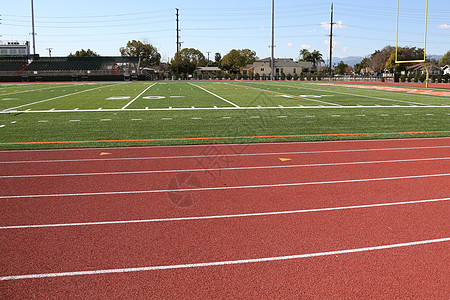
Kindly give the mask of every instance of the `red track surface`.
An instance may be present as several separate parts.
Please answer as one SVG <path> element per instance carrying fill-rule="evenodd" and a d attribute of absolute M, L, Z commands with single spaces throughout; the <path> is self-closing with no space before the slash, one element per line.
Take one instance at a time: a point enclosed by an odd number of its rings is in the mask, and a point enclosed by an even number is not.
<path fill-rule="evenodd" d="M 198 146 L 18 151 L 0 151 L 0 299 L 45 298 L 228 298 L 437 298 L 448 299 L 450 295 L 450 197 L 450 138 L 418 139 Z M 291 159 L 283 162 L 279 158 Z"/>

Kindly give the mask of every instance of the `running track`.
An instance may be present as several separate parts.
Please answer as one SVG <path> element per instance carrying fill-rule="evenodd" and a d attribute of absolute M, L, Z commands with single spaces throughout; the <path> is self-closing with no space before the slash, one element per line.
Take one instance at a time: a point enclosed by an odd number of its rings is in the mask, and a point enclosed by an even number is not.
<path fill-rule="evenodd" d="M 431 298 L 448 299 L 450 295 L 450 138 L 256 144 L 53 150 L 0 151 L 0 299 L 80 298 L 84 299 L 143 298 L 323 298 Z"/>

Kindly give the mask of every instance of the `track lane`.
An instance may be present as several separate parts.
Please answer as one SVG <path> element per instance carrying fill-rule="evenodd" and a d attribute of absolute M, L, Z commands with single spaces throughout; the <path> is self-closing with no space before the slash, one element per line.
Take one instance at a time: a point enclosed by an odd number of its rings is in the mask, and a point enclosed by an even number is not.
<path fill-rule="evenodd" d="M 170 298 L 215 298 L 219 295 L 224 298 L 240 298 L 255 299 L 279 297 L 284 299 L 301 298 L 334 298 L 338 295 L 343 298 L 396 298 L 445 299 L 450 296 L 447 288 L 450 284 L 448 268 L 448 246 L 444 244 L 429 245 L 372 252 L 268 263 L 189 269 L 99 275 L 74 278 L 50 278 L 9 282 L 0 289 L 0 295 L 8 299 L 41 298 L 65 298 L 69 295 L 74 298 L 95 299 L 128 298 L 132 295 L 137 298 L 155 299 Z"/>
<path fill-rule="evenodd" d="M 116 263 L 134 263 L 142 267 L 153 261 L 159 264 L 180 259 L 213 259 L 216 254 L 225 256 L 267 254 L 272 251 L 310 250 L 316 252 L 329 246 L 350 246 L 356 244 L 399 241 L 404 238 L 428 238 L 448 236 L 448 202 L 436 202 L 401 206 L 277 216 L 271 216 L 195 222 L 208 225 L 183 226 L 182 222 L 171 222 L 164 225 L 145 224 L 107 225 L 77 228 L 39 229 L 7 230 L 7 246 L 8 262 L 1 260 L 0 269 L 12 262 L 30 269 L 58 268 L 57 273 L 63 267 L 84 266 L 90 270 L 99 265 L 106 266 Z M 377 252 L 343 255 L 313 259 L 197 269 L 86 276 L 71 278 L 35 279 L 0 283 L 0 296 L 7 298 L 76 296 L 90 298 L 137 295 L 147 298 L 175 297 L 211 297 L 219 294 L 247 297 L 269 297 L 274 295 L 323 297 L 341 295 L 365 297 L 409 295 L 420 298 L 447 296 L 449 291 L 444 289 L 450 275 L 447 271 L 448 243 Z M 122 196 L 98 196 L 28 199 L 1 199 L 2 208 L 9 213 L 1 215 L 1 222 L 12 224 L 105 220 L 159 217 L 169 217 L 253 212 L 390 202 L 448 197 L 448 177 L 437 177 L 380 182 L 368 182 L 248 190 L 208 191 L 190 194 L 193 205 L 180 207 L 169 194 Z M 222 178 L 222 174 L 209 182 L 231 182 L 237 178 Z M 418 169 L 402 167 L 402 171 L 391 168 L 387 172 L 410 172 Z M 357 158 L 347 154 L 338 158 L 347 161 Z M 308 159 L 320 161 L 320 156 L 311 155 Z M 188 147 L 197 151 L 204 146 Z M 356 169 L 347 168 L 344 174 Z M 394 154 L 401 158 L 401 150 Z M 407 151 L 411 156 L 419 152 Z M 428 170 L 427 163 L 421 167 Z M 404 291 L 405 285 L 412 286 Z M 423 150 L 423 155 L 431 154 Z"/>
<path fill-rule="evenodd" d="M 227 214 L 254 213 L 321 208 L 422 200 L 448 198 L 448 179 L 442 178 L 418 178 L 405 180 L 394 180 L 387 186 L 384 181 L 359 182 L 343 184 L 315 185 L 247 190 L 234 190 L 145 194 L 131 195 L 106 195 L 75 197 L 54 197 L 44 198 L 2 199 L 2 207 L 6 213 L 2 215 L 0 225 L 5 226 L 37 224 L 44 224 L 133 220 L 144 220 L 158 218 L 170 218 L 204 216 Z M 427 188 L 413 189 L 418 186 Z"/>
<path fill-rule="evenodd" d="M 107 159 L 92 161 L 64 161 L 45 163 L 1 164 L 0 179 L 4 176 L 37 175 L 50 174 L 108 173 L 114 172 L 165 171 L 212 169 L 278 166 L 281 168 L 294 165 L 303 166 L 314 164 L 321 164 L 358 163 L 383 161 L 431 159 L 445 159 L 450 156 L 450 148 L 407 149 L 382 151 L 369 151 L 343 152 L 272 154 L 273 155 L 227 156 L 201 157 L 162 158 L 156 159 L 149 157 L 140 159 L 122 160 L 111 160 Z M 279 158 L 289 158 L 291 161 L 281 162 Z"/>
<path fill-rule="evenodd" d="M 97 227 L 62 228 L 21 230 L 9 230 L 2 232 L 1 241 L 3 255 L 0 259 L 1 276 L 108 269 L 181 264 L 246 259 L 332 251 L 449 237 L 448 218 L 450 207 L 447 203 L 434 203 L 411 206 L 384 207 L 347 211 L 327 212 L 299 215 L 272 216 L 240 219 L 225 219 L 179 222 L 143 224 L 112 225 Z"/>
<path fill-rule="evenodd" d="M 378 178 L 389 181 L 390 178 L 429 175 L 441 177 L 450 171 L 450 160 L 445 161 L 419 161 L 387 163 L 381 167 L 376 164 L 323 166 L 285 169 L 275 169 L 267 170 L 261 169 L 229 170 L 209 173 L 205 172 L 185 175 L 196 179 L 197 185 L 192 187 L 206 189 L 212 188 L 229 189 L 243 186 L 249 188 L 267 185 L 302 184 L 353 180 L 370 181 Z M 148 174 L 127 174 L 98 176 L 18 178 L 1 178 L 3 187 L 0 193 L 0 199 L 11 196 L 28 195 L 51 195 L 72 194 L 79 195 L 91 193 L 110 193 L 119 192 L 175 190 L 179 188 L 176 182 L 185 174 L 157 173 Z"/>
<path fill-rule="evenodd" d="M 78 159 L 97 159 L 102 152 L 114 152 L 114 157 L 142 157 L 143 155 L 151 157 L 163 156 L 198 155 L 204 155 L 209 151 L 227 154 L 277 152 L 310 151 L 330 151 L 343 150 L 366 149 L 400 148 L 413 147 L 435 147 L 443 146 L 448 147 L 450 144 L 450 137 L 442 138 L 402 139 L 366 140 L 332 141 L 308 142 L 278 143 L 231 144 L 199 145 L 175 146 L 141 147 L 105 148 L 58 149 L 50 150 L 34 150 L 0 151 L 0 162 L 16 161 L 51 160 Z"/>

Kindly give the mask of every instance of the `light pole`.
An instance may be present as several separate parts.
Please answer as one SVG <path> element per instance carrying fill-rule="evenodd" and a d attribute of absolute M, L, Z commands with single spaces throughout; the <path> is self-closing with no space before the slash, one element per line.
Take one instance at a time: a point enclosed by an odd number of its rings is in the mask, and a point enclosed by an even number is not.
<path fill-rule="evenodd" d="M 31 5 L 32 21 L 32 28 L 33 44 L 33 57 L 37 56 L 36 55 L 35 37 L 36 33 L 35 32 L 34 15 L 34 5 L 33 0 L 31 0 Z"/>
<path fill-rule="evenodd" d="M 271 64 L 270 62 L 271 68 L 271 80 L 274 80 L 275 58 L 274 55 L 274 47 L 275 49 L 274 40 L 275 36 L 274 29 L 274 10 L 275 6 L 274 4 L 274 0 L 272 0 L 272 11 L 271 22 L 272 26 L 271 33 Z"/>

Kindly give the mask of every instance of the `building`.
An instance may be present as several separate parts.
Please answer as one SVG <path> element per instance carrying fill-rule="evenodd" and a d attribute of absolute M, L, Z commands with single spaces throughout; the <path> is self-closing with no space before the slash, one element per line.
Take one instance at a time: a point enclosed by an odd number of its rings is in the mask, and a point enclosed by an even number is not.
<path fill-rule="evenodd" d="M 442 67 L 443 76 L 444 75 L 450 75 L 450 66 L 448 65 L 446 65 Z"/>
<path fill-rule="evenodd" d="M 293 75 L 295 74 L 299 74 L 303 72 L 308 72 L 312 70 L 313 66 L 311 62 L 296 62 L 290 58 L 284 58 L 280 59 L 275 59 L 275 68 L 274 72 L 275 76 L 283 74 L 287 75 L 289 74 Z M 265 75 L 267 76 L 271 75 L 270 58 L 266 58 L 264 59 L 255 61 L 252 65 L 247 68 L 243 70 L 243 73 L 248 75 L 252 74 L 254 75 L 258 74 L 261 76 Z"/>
<path fill-rule="evenodd" d="M 429 62 L 425 63 L 425 64 L 429 72 L 430 77 L 431 76 L 435 75 L 436 76 L 442 75 L 443 73 L 443 69 L 440 68 L 440 67 L 433 63 Z M 407 66 L 407 70 L 411 72 L 426 75 L 426 70 L 422 63 L 421 65 L 421 63 L 415 65 L 408 67 Z"/>

